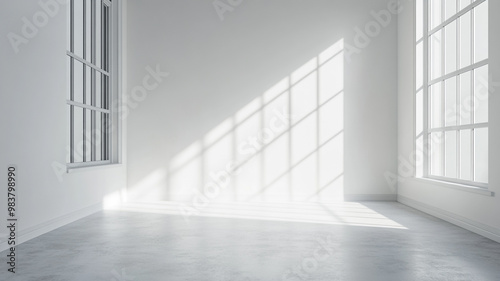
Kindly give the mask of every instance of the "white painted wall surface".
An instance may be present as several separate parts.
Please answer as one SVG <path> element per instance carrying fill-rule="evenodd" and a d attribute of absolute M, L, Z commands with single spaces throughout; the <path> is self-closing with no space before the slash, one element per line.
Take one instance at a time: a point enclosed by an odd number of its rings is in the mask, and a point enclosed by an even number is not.
<path fill-rule="evenodd" d="M 376 22 L 372 13 L 388 9 L 389 0 L 311 1 L 285 0 L 267 1 L 210 1 L 178 0 L 172 1 L 147 0 L 129 2 L 128 54 L 129 95 L 134 96 L 134 107 L 129 110 L 128 187 L 129 201 L 157 201 L 168 200 L 189 202 L 199 193 L 216 181 L 209 174 L 224 171 L 228 162 L 243 157 L 237 149 L 246 138 L 256 134 L 270 122 L 268 112 L 245 124 L 237 123 L 243 108 L 250 109 L 254 102 L 263 102 L 269 89 L 330 47 L 343 40 L 344 45 L 359 46 L 362 51 L 343 63 L 342 71 L 322 76 L 320 84 L 328 82 L 338 85 L 342 81 L 343 99 L 339 98 L 324 112 L 320 126 L 340 126 L 343 131 L 331 144 L 329 152 L 321 152 L 302 163 L 296 171 L 285 173 L 289 163 L 287 146 L 290 138 L 299 147 L 306 147 L 310 136 L 315 136 L 318 122 L 313 118 L 289 137 L 285 136 L 245 165 L 240 174 L 231 178 L 230 183 L 210 200 L 225 201 L 328 201 L 342 199 L 395 198 L 395 190 L 388 185 L 384 177 L 386 171 L 396 172 L 397 121 L 397 22 L 395 13 L 383 28 Z M 355 45 L 356 28 L 364 29 L 368 26 L 375 34 L 365 46 Z M 157 80 L 149 80 L 147 67 L 158 68 L 170 75 Z M 261 187 L 270 186 L 270 174 L 284 171 L 286 176 L 272 187 L 261 191 Z M 144 85 L 144 79 L 153 84 L 145 95 L 133 87 Z M 306 86 L 306 90 L 291 90 L 313 98 L 316 91 Z M 218 132 L 222 136 L 220 140 L 214 137 Z M 316 170 L 321 170 L 320 176 L 314 174 Z"/>

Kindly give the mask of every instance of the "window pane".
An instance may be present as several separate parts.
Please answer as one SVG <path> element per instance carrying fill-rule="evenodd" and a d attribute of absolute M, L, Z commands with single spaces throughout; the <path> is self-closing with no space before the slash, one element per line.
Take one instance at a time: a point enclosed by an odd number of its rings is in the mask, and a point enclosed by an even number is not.
<path fill-rule="evenodd" d="M 465 180 L 472 180 L 471 175 L 472 150 L 471 149 L 471 130 L 463 130 L 461 131 L 460 132 L 460 179 Z"/>
<path fill-rule="evenodd" d="M 443 75 L 442 62 L 442 31 L 438 31 L 431 36 L 429 40 L 430 48 L 429 52 L 429 56 L 430 62 L 429 60 L 431 80 L 439 77 Z"/>
<path fill-rule="evenodd" d="M 429 157 L 430 161 L 430 174 L 436 176 L 443 176 L 443 144 L 443 133 L 441 132 L 430 133 L 429 145 L 430 149 L 430 153 Z"/>
<path fill-rule="evenodd" d="M 443 19 L 442 18 L 442 10 L 443 0 L 432 0 L 434 1 L 429 1 L 429 30 L 431 30 L 437 26 L 442 23 Z"/>
<path fill-rule="evenodd" d="M 457 38 L 456 20 L 445 27 L 445 69 L 446 67 L 445 73 L 447 74 L 456 70 L 457 68 Z"/>
<path fill-rule="evenodd" d="M 416 89 L 420 89 L 423 85 L 423 65 L 424 61 L 423 54 L 423 42 L 420 42 L 416 47 Z"/>
<path fill-rule="evenodd" d="M 455 178 L 457 177 L 457 132 L 455 131 L 449 131 L 445 133 L 445 175 L 446 177 Z"/>
<path fill-rule="evenodd" d="M 456 77 L 452 77 L 452 78 L 446 80 L 445 83 L 445 125 L 448 126 L 453 126 L 457 125 L 457 114 L 456 110 L 457 106 L 457 94 L 456 89 L 457 81 Z"/>
<path fill-rule="evenodd" d="M 423 11 L 423 0 L 416 0 L 416 41 L 417 41 L 422 38 L 423 34 L 423 16 L 424 18 Z"/>
<path fill-rule="evenodd" d="M 102 24 L 101 26 L 102 20 L 101 15 L 102 1 L 100 0 L 92 0 L 96 2 L 96 17 L 95 15 L 96 21 L 96 45 L 95 49 L 96 53 L 96 60 L 95 64 L 99 67 L 101 67 L 101 56 L 102 40 L 101 35 L 102 37 Z"/>
<path fill-rule="evenodd" d="M 475 165 L 474 178 L 475 181 L 484 183 L 488 183 L 488 128 L 482 128 L 480 129 L 475 129 L 474 132 L 475 136 L 474 137 L 474 143 L 475 149 L 474 154 L 475 158 L 474 161 Z"/>
<path fill-rule="evenodd" d="M 106 70 L 107 71 L 109 71 L 109 7 L 108 7 L 104 5 L 103 8 L 103 21 L 102 25 L 103 31 L 103 47 L 102 52 L 103 52 L 102 56 L 103 64 L 102 68 Z"/>
<path fill-rule="evenodd" d="M 475 55 L 474 61 L 477 62 L 488 58 L 488 1 L 484 2 L 474 9 L 475 14 L 474 17 L 474 57 Z"/>
<path fill-rule="evenodd" d="M 101 140 L 102 136 L 101 129 L 102 120 L 101 115 L 103 115 L 99 112 L 96 112 L 95 115 L 96 118 L 95 123 L 95 128 L 94 132 L 95 136 L 95 143 L 94 143 L 96 159 L 95 157 L 96 162 L 101 160 L 101 146 L 102 142 Z"/>
<path fill-rule="evenodd" d="M 429 101 L 430 105 L 429 107 L 430 119 L 429 117 L 430 123 L 430 128 L 435 128 L 442 127 L 443 125 L 443 114 L 442 105 L 443 107 L 442 100 L 442 81 L 431 86 L 430 89 Z"/>
<path fill-rule="evenodd" d="M 103 75 L 103 84 L 104 86 L 103 91 L 104 99 L 104 103 L 103 107 L 107 109 L 110 109 L 111 98 L 110 91 L 109 77 L 105 75 Z"/>
<path fill-rule="evenodd" d="M 91 149 L 92 145 L 91 138 L 92 133 L 91 118 L 91 110 L 86 109 L 85 112 L 85 143 L 86 147 L 85 152 L 85 158 L 86 162 L 91 161 Z"/>
<path fill-rule="evenodd" d="M 101 147 L 102 153 L 101 151 L 102 156 L 102 160 L 110 160 L 108 159 L 107 150 L 107 131 L 106 129 L 108 125 L 109 119 L 109 115 L 104 113 L 102 113 L 102 127 L 101 125 L 102 131 L 102 143 Z"/>
<path fill-rule="evenodd" d="M 466 125 L 471 123 L 472 111 L 473 102 L 472 104 L 471 81 L 471 72 L 468 72 L 460 75 L 460 110 L 459 112 L 461 125 Z"/>
<path fill-rule="evenodd" d="M 73 0 L 74 6 L 74 31 L 73 35 L 74 41 L 74 52 L 77 56 L 83 57 L 83 34 L 84 36 L 83 29 L 83 2 L 80 0 L 75 0 L 74 2 Z"/>
<path fill-rule="evenodd" d="M 71 74 L 73 70 L 72 65 L 72 61 L 73 59 L 69 56 L 67 56 L 67 64 L 66 81 L 67 81 L 66 85 L 66 89 L 67 93 L 66 98 L 67 100 L 71 100 L 71 87 L 72 89 L 71 80 Z"/>
<path fill-rule="evenodd" d="M 83 79 L 84 65 L 80 62 L 76 60 L 73 60 L 73 67 L 74 65 L 73 72 L 74 85 L 73 88 L 73 101 L 83 103 L 83 83 L 84 83 Z"/>
<path fill-rule="evenodd" d="M 102 105 L 102 94 L 101 96 L 102 90 L 102 78 L 101 80 L 102 75 L 101 73 L 96 71 L 96 75 L 95 90 L 95 96 L 96 100 L 95 105 L 97 107 L 101 107 Z"/>
<path fill-rule="evenodd" d="M 471 64 L 471 12 L 466 13 L 466 14 L 459 18 L 460 24 L 460 67 L 465 67 Z"/>
<path fill-rule="evenodd" d="M 73 120 L 73 129 L 74 139 L 73 143 L 74 151 L 73 149 L 74 155 L 74 163 L 83 162 L 83 144 L 84 140 L 83 135 L 84 128 L 83 127 L 83 108 L 78 107 L 74 105 Z"/>
<path fill-rule="evenodd" d="M 445 0 L 445 20 L 449 19 L 449 18 L 457 13 L 457 1 L 455 0 Z"/>
<path fill-rule="evenodd" d="M 85 12 L 86 10 L 85 21 L 86 19 L 85 26 L 86 30 L 85 35 L 86 42 L 85 43 L 85 59 L 89 61 L 91 61 L 92 36 L 92 29 L 91 4 L 92 0 L 83 0 L 85 4 Z"/>
<path fill-rule="evenodd" d="M 471 0 L 459 0 L 460 8 L 459 6 L 460 10 L 471 4 Z"/>
<path fill-rule="evenodd" d="M 474 118 L 474 123 L 483 123 L 488 122 L 488 101 L 489 97 L 488 86 L 488 65 L 482 67 L 475 70 L 474 73 Z"/>
<path fill-rule="evenodd" d="M 86 70 L 85 79 L 85 104 L 90 105 L 91 105 L 91 97 L 92 89 L 91 78 L 92 70 L 90 67 L 86 67 L 85 72 Z"/>

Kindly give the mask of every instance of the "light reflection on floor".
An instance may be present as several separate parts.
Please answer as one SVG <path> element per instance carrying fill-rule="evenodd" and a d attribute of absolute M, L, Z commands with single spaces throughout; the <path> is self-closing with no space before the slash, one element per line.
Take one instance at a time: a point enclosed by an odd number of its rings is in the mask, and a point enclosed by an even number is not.
<path fill-rule="evenodd" d="M 407 228 L 360 203 L 352 202 L 312 203 L 304 203 L 300 202 L 294 203 L 287 202 L 279 203 L 254 203 L 242 202 L 222 203 L 210 202 L 202 208 L 198 208 L 196 213 L 191 212 L 190 215 L 186 215 L 186 209 L 194 210 L 189 205 L 177 202 L 148 202 L 138 203 L 126 203 L 116 209 L 124 211 L 166 214 L 185 216 L 187 220 L 191 216 L 216 217 L 247 219 L 274 221 L 284 221 L 310 223 L 373 227 L 401 229 L 407 229 Z"/>

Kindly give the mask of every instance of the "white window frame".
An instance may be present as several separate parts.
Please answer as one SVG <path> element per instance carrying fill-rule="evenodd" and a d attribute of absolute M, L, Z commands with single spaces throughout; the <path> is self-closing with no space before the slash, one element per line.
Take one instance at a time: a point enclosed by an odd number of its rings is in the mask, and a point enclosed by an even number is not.
<path fill-rule="evenodd" d="M 415 129 L 417 126 L 417 105 L 416 96 L 419 91 L 423 91 L 423 97 L 422 106 L 423 110 L 422 115 L 423 120 L 421 120 L 423 128 L 421 135 L 414 129 L 414 145 L 415 151 L 418 151 L 417 139 L 423 135 L 423 151 L 420 156 L 423 157 L 421 176 L 415 175 L 418 179 L 418 177 L 471 187 L 475 188 L 488 189 L 488 183 L 474 181 L 474 152 L 472 152 L 471 163 L 471 174 L 472 180 L 465 180 L 459 179 L 461 173 L 457 172 L 457 178 L 453 178 L 442 176 L 430 175 L 430 161 L 429 157 L 430 151 L 429 139 L 432 132 L 439 132 L 454 131 L 460 132 L 460 130 L 472 129 L 489 128 L 488 123 L 474 123 L 474 114 L 471 114 L 471 124 L 463 125 L 458 125 L 458 120 L 456 126 L 446 126 L 445 122 L 442 120 L 443 127 L 431 129 L 429 123 L 429 88 L 436 83 L 443 82 L 450 78 L 457 77 L 464 73 L 471 72 L 471 95 L 474 95 L 474 70 L 484 66 L 489 65 L 489 57 L 478 62 L 474 62 L 474 15 L 472 11 L 471 26 L 471 65 L 461 68 L 459 64 L 459 52 L 457 52 L 457 69 L 447 74 L 441 75 L 431 80 L 429 73 L 429 60 L 430 56 L 429 51 L 429 39 L 434 33 L 442 31 L 448 24 L 452 23 L 478 6 L 488 0 L 476 0 L 467 6 L 459 10 L 459 0 L 457 0 L 457 8 L 458 12 L 430 30 L 429 29 L 429 1 L 422 0 L 423 9 L 422 30 L 422 37 L 417 40 L 416 35 L 416 30 L 418 29 L 417 10 L 417 6 L 419 1 L 415 1 L 415 13 L 414 17 L 415 31 L 415 36 L 413 36 L 414 48 L 414 61 L 415 65 L 414 70 L 418 72 L 417 49 L 417 44 L 423 43 L 423 48 L 422 53 L 423 57 L 422 80 L 422 87 L 417 89 L 417 74 L 415 71 L 414 82 L 414 107 Z M 445 68 L 444 44 L 442 44 L 441 67 Z M 460 146 L 457 135 L 457 166 L 460 166 L 460 159 L 458 159 Z M 474 151 L 474 133 L 471 133 L 471 151 Z M 444 17 L 445 10 L 443 4 L 441 9 Z M 444 159 L 441 164 L 444 175 Z M 458 39 L 458 34 L 459 30 L 457 25 L 457 44 L 459 44 Z M 444 100 L 445 93 L 442 88 L 441 92 Z M 442 145 L 443 155 L 445 154 L 443 141 Z M 444 119 L 444 109 L 443 107 L 442 118 Z M 457 87 L 457 96 L 459 95 L 459 91 Z M 442 100 L 442 106 L 444 107 L 444 103 Z M 414 167 L 419 167 L 416 163 Z"/>
<path fill-rule="evenodd" d="M 119 93 L 121 89 L 120 84 L 121 50 L 120 39 L 121 18 L 119 11 L 121 4 L 119 0 L 68 0 L 68 23 L 69 45 L 66 54 L 69 60 L 69 96 L 66 101 L 69 111 L 69 132 L 67 166 L 68 172 L 72 169 L 107 165 L 121 163 L 121 121 L 115 106 L 122 101 Z M 83 56 L 75 54 L 75 44 L 74 17 L 75 9 L 74 5 L 75 1 L 82 1 L 85 8 L 86 2 L 91 7 L 90 22 L 90 38 L 86 38 L 86 15 L 88 11 L 84 9 L 82 18 L 83 22 L 83 46 Z M 83 103 L 74 100 L 74 65 L 76 61 L 82 64 Z M 75 107 L 83 109 L 83 140 L 75 140 L 75 128 L 74 111 Z M 101 4 L 101 46 L 96 46 L 96 5 Z M 95 90 L 97 86 L 101 87 L 101 106 L 97 106 Z M 90 81 L 91 102 L 86 100 L 86 79 Z M 96 48 L 101 48 L 101 67 L 97 66 Z M 101 122 L 100 131 L 96 126 L 96 114 L 101 114 Z M 90 58 L 87 58 L 88 54 L 86 40 L 90 40 Z M 108 79 L 101 79 L 100 86 L 96 81 L 97 74 Z M 100 144 L 101 157 L 97 160 L 96 150 Z M 75 153 L 80 153 L 81 162 L 75 162 Z M 87 124 L 86 114 L 90 114 L 91 124 Z M 91 77 L 86 77 L 86 68 L 90 69 Z M 91 136 L 87 136 L 87 128 L 90 128 Z M 82 147 L 82 151 L 78 151 L 77 145 Z M 107 13 L 102 12 L 107 8 Z"/>

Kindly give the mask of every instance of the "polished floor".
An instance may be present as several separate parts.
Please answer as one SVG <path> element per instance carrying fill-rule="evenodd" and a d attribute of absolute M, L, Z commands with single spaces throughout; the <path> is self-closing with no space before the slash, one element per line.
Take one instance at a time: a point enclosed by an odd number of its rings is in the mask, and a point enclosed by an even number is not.
<path fill-rule="evenodd" d="M 18 248 L 18 266 L 16 275 L 8 273 L 5 261 L 6 252 L 1 253 L 0 280 L 102 281 L 207 280 L 227 281 L 329 280 L 383 281 L 430 280 L 478 280 L 493 281 L 500 280 L 500 244 L 397 203 L 387 202 L 305 204 L 215 204 L 190 217 L 172 214 L 172 204 L 132 204 L 119 210 L 109 210 L 95 214 L 22 244 Z"/>

